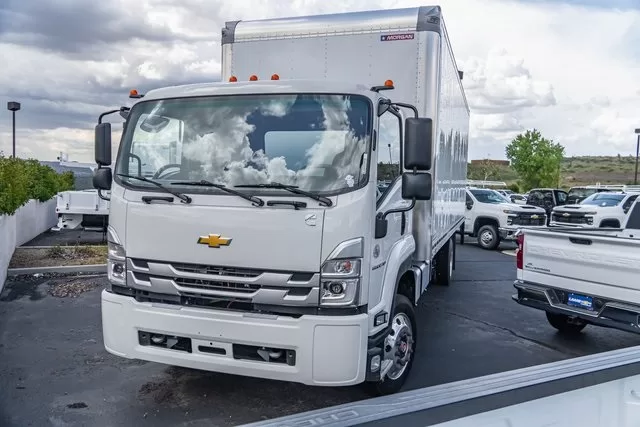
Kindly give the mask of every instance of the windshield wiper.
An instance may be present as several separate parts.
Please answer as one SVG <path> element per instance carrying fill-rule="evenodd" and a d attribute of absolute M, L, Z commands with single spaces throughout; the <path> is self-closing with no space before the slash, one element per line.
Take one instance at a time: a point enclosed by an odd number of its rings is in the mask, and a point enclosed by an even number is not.
<path fill-rule="evenodd" d="M 150 183 L 164 190 L 164 191 L 173 195 L 180 199 L 184 203 L 189 204 L 193 200 L 187 195 L 185 195 L 170 189 L 163 185 L 151 179 L 147 178 L 143 176 L 137 176 L 125 174 L 118 173 L 115 175 L 126 178 L 135 179 L 146 182 Z"/>
<path fill-rule="evenodd" d="M 276 182 L 271 183 L 253 184 L 247 184 L 235 185 L 235 187 L 250 188 L 268 188 L 283 189 L 291 192 L 292 193 L 305 196 L 317 201 L 322 205 L 329 207 L 333 204 L 331 199 L 303 190 L 299 189 L 298 186 L 293 185 L 289 185 Z"/>
<path fill-rule="evenodd" d="M 197 181 L 193 181 L 173 182 L 170 184 L 176 185 L 197 186 L 210 187 L 218 189 L 223 191 L 240 197 L 251 202 L 256 206 L 263 206 L 264 202 L 261 198 L 243 193 L 229 188 L 222 184 L 215 183 L 205 180 L 201 180 Z"/>

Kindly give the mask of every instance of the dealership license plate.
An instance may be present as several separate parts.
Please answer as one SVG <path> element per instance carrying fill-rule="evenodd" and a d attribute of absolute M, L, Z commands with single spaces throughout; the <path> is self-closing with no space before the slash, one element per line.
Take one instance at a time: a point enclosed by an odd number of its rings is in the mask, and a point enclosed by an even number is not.
<path fill-rule="evenodd" d="M 593 298 L 588 296 L 581 295 L 572 293 L 571 292 L 568 296 L 567 304 L 571 306 L 577 307 L 589 310 L 593 310 Z"/>

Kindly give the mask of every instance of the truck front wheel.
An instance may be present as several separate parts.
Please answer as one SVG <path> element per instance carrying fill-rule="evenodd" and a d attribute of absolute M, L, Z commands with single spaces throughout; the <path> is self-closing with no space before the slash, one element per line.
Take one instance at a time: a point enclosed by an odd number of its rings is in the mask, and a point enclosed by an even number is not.
<path fill-rule="evenodd" d="M 555 328 L 559 331 L 568 335 L 575 335 L 580 333 L 587 325 L 587 324 L 584 320 L 566 315 L 554 313 L 546 312 L 546 316 L 549 324 Z"/>
<path fill-rule="evenodd" d="M 391 321 L 391 330 L 388 336 L 385 338 L 383 352 L 384 358 L 381 364 L 381 371 L 385 373 L 379 382 L 370 384 L 374 388 L 373 392 L 378 395 L 386 395 L 395 393 L 400 390 L 409 375 L 414 359 L 413 355 L 416 347 L 416 320 L 414 308 L 410 301 L 406 296 L 398 294 L 395 298 L 393 314 Z"/>
<path fill-rule="evenodd" d="M 491 224 L 487 224 L 479 228 L 477 234 L 477 240 L 479 245 L 484 249 L 493 250 L 497 248 L 500 242 L 500 238 L 497 227 Z"/>

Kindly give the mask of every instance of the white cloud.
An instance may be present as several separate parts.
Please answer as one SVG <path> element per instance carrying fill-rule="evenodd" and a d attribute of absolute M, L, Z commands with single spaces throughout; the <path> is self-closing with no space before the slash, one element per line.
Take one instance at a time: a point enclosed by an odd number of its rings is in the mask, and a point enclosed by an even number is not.
<path fill-rule="evenodd" d="M 470 157 L 504 158 L 504 146 L 516 133 L 535 126 L 546 136 L 565 145 L 567 154 L 627 154 L 636 151 L 633 129 L 640 126 L 640 53 L 636 47 L 640 29 L 640 11 L 504 0 L 440 0 L 444 16 L 460 68 L 465 72 L 464 83 L 472 111 Z M 119 0 L 109 10 L 119 10 L 124 18 L 110 21 L 100 34 L 119 31 L 117 24 L 139 17 L 139 25 L 147 28 L 129 38 L 120 35 L 112 42 L 98 46 L 89 57 L 58 53 L 7 43 L 19 37 L 3 38 L 0 29 L 0 57 L 11 59 L 0 74 L 0 101 L 15 99 L 23 102 L 23 110 L 19 112 L 19 154 L 51 159 L 61 150 L 68 151 L 71 159 L 86 161 L 92 158 L 92 121 L 101 110 L 129 103 L 126 94 L 131 87 L 152 87 L 170 83 L 218 79 L 220 64 L 220 30 L 225 20 L 250 19 L 422 5 L 422 0 L 373 1 L 355 0 L 338 3 L 314 1 L 204 2 L 197 0 Z M 10 124 L 6 112 L 0 116 L 0 150 L 11 151 Z M 75 37 L 80 41 L 90 29 L 85 27 Z"/>

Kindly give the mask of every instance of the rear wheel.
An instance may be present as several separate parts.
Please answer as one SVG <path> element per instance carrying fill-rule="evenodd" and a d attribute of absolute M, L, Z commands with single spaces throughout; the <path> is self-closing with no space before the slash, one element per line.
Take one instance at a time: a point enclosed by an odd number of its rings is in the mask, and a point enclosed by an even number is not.
<path fill-rule="evenodd" d="M 441 248 L 436 257 L 435 270 L 436 275 L 435 279 L 437 284 L 445 286 L 449 286 L 450 284 L 454 268 L 455 254 L 455 235 Z"/>
<path fill-rule="evenodd" d="M 587 325 L 585 321 L 581 319 L 562 314 L 546 312 L 546 316 L 548 321 L 551 325 L 559 331 L 565 334 L 570 335 L 575 335 L 580 333 Z"/>
<path fill-rule="evenodd" d="M 498 232 L 497 226 L 490 224 L 482 226 L 478 229 L 477 236 L 478 245 L 484 249 L 493 250 L 497 248 L 500 242 L 500 238 Z"/>
<path fill-rule="evenodd" d="M 367 384 L 372 387 L 372 392 L 377 395 L 386 395 L 396 393 L 402 387 L 410 372 L 414 360 L 413 356 L 416 346 L 416 319 L 413 305 L 406 296 L 398 294 L 395 299 L 393 314 L 391 320 L 391 331 L 384 341 L 383 356 L 380 369 L 383 375 L 379 382 Z"/>

